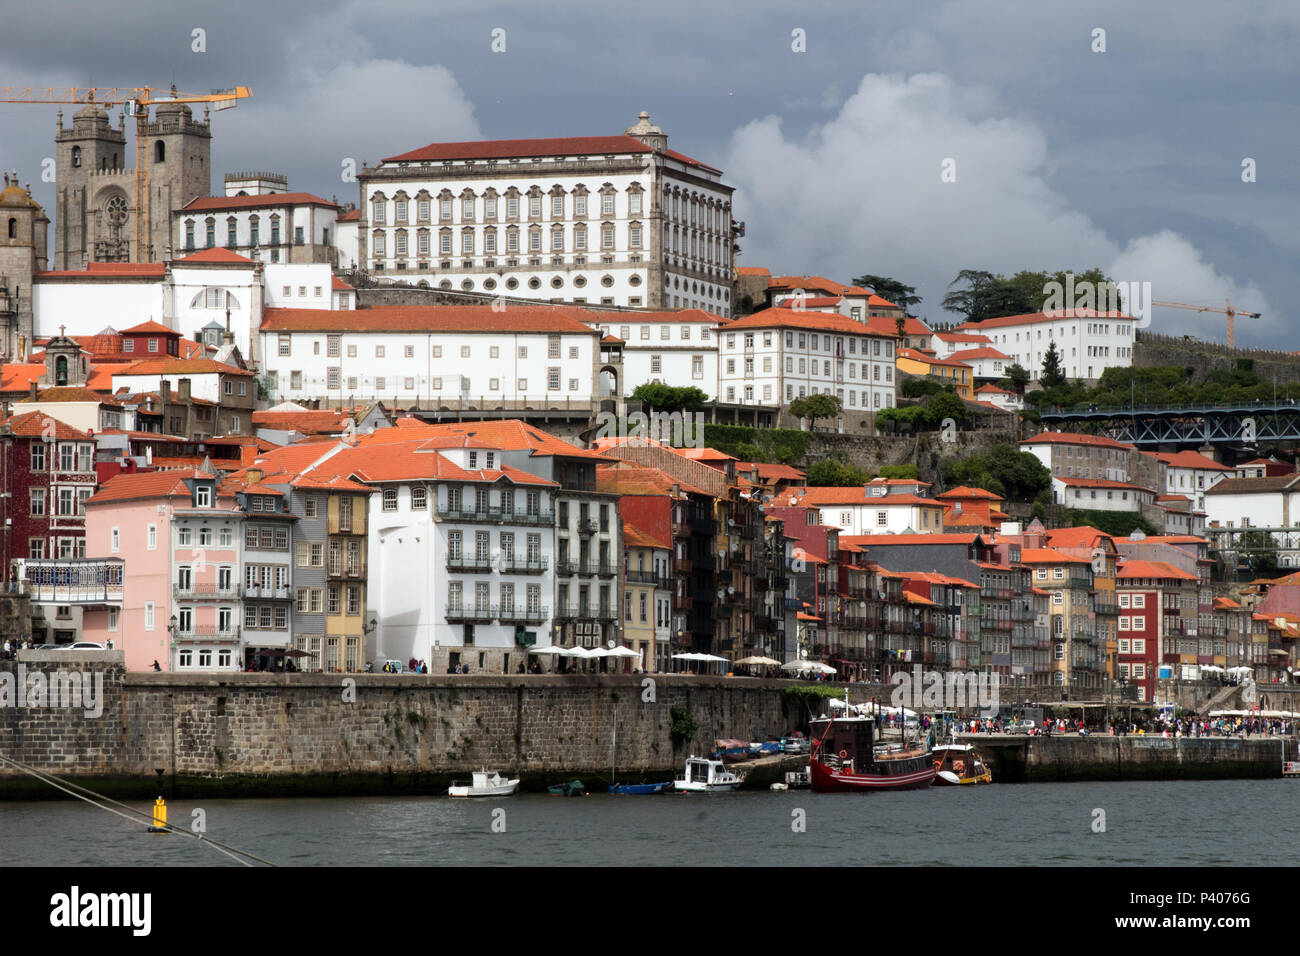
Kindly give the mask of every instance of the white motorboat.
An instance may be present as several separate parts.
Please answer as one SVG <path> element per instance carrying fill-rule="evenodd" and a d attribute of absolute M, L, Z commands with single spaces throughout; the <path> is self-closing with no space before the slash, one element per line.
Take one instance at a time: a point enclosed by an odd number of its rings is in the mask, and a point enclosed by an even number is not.
<path fill-rule="evenodd" d="M 497 772 L 478 771 L 472 773 L 472 782 L 469 784 L 453 781 L 447 792 L 450 797 L 489 797 L 514 795 L 521 780 L 504 778 Z"/>
<path fill-rule="evenodd" d="M 739 788 L 743 778 L 727 770 L 722 761 L 696 757 L 692 755 L 686 760 L 684 777 L 674 780 L 673 790 L 680 792 L 716 792 L 733 791 Z"/>

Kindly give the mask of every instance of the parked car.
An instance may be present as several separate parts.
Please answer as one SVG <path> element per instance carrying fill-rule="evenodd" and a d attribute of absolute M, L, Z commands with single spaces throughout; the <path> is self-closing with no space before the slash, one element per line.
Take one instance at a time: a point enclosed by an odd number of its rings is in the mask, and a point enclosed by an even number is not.
<path fill-rule="evenodd" d="M 1007 728 L 1007 733 L 1014 734 L 1035 734 L 1038 732 L 1034 721 L 1030 720 L 1024 720 L 1011 723 Z"/>
<path fill-rule="evenodd" d="M 106 645 L 95 642 L 82 641 L 63 646 L 65 650 L 107 650 Z"/>
<path fill-rule="evenodd" d="M 811 748 L 811 744 L 807 737 L 801 735 L 782 738 L 780 742 L 782 752 L 789 754 L 801 754 L 810 752 Z"/>

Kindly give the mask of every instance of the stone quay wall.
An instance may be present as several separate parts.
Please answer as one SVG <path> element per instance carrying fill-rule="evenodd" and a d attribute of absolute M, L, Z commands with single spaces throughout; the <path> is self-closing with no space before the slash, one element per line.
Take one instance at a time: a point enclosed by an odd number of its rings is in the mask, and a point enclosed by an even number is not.
<path fill-rule="evenodd" d="M 98 783 L 115 792 L 151 793 L 165 783 L 167 791 L 235 794 L 399 792 L 436 792 L 451 779 L 482 768 L 523 776 L 532 787 L 586 773 L 608 777 L 612 763 L 621 779 L 668 778 L 688 753 L 707 753 L 719 736 L 758 741 L 804 724 L 803 706 L 782 692 L 797 682 L 681 675 L 374 675 L 126 673 L 119 652 L 31 652 L 22 661 L 0 663 L 0 695 L 8 672 L 12 687 L 21 664 L 27 684 L 35 673 L 84 670 L 103 675 L 101 713 L 82 707 L 21 706 L 0 698 L 0 753 L 46 772 Z M 10 767 L 0 766 L 0 796 L 48 796 L 48 787 Z M 683 708 L 698 725 L 693 737 L 674 747 L 673 708 Z"/>

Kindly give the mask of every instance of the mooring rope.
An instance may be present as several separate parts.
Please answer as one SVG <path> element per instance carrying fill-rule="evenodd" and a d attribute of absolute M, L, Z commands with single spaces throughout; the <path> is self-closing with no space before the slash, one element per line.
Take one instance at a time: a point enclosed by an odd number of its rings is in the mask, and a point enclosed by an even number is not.
<path fill-rule="evenodd" d="M 82 786 L 45 773 L 0 753 L 0 761 L 17 769 L 67 794 L 132 822 L 146 821 L 153 826 L 154 820 L 153 814 L 144 812 L 102 795 Z M 190 831 L 167 822 L 164 826 L 166 832 L 177 833 L 196 840 L 230 857 L 243 865 L 251 867 L 250 859 L 274 868 L 279 865 L 254 854 Z"/>

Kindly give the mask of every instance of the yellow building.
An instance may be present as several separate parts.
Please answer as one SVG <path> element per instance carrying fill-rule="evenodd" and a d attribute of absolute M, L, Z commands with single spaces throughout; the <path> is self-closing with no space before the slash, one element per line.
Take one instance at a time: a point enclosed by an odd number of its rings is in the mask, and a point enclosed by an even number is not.
<path fill-rule="evenodd" d="M 670 542 L 655 540 L 650 534 L 623 522 L 623 540 L 625 555 L 624 579 L 623 638 L 627 645 L 640 656 L 636 666 L 649 670 L 666 670 L 668 664 L 671 617 L 672 580 L 670 571 L 671 551 Z"/>
<path fill-rule="evenodd" d="M 944 384 L 953 385 L 959 397 L 966 400 L 974 400 L 974 380 L 972 367 L 953 358 L 941 359 L 927 353 L 912 349 L 899 349 L 896 361 L 898 372 L 911 375 L 932 377 Z"/>
<path fill-rule="evenodd" d="M 1022 548 L 1020 562 L 1033 570 L 1033 586 L 1050 592 L 1053 685 L 1073 690 L 1100 689 L 1104 641 L 1098 639 L 1093 600 L 1093 579 L 1091 561 L 1050 548 Z"/>

